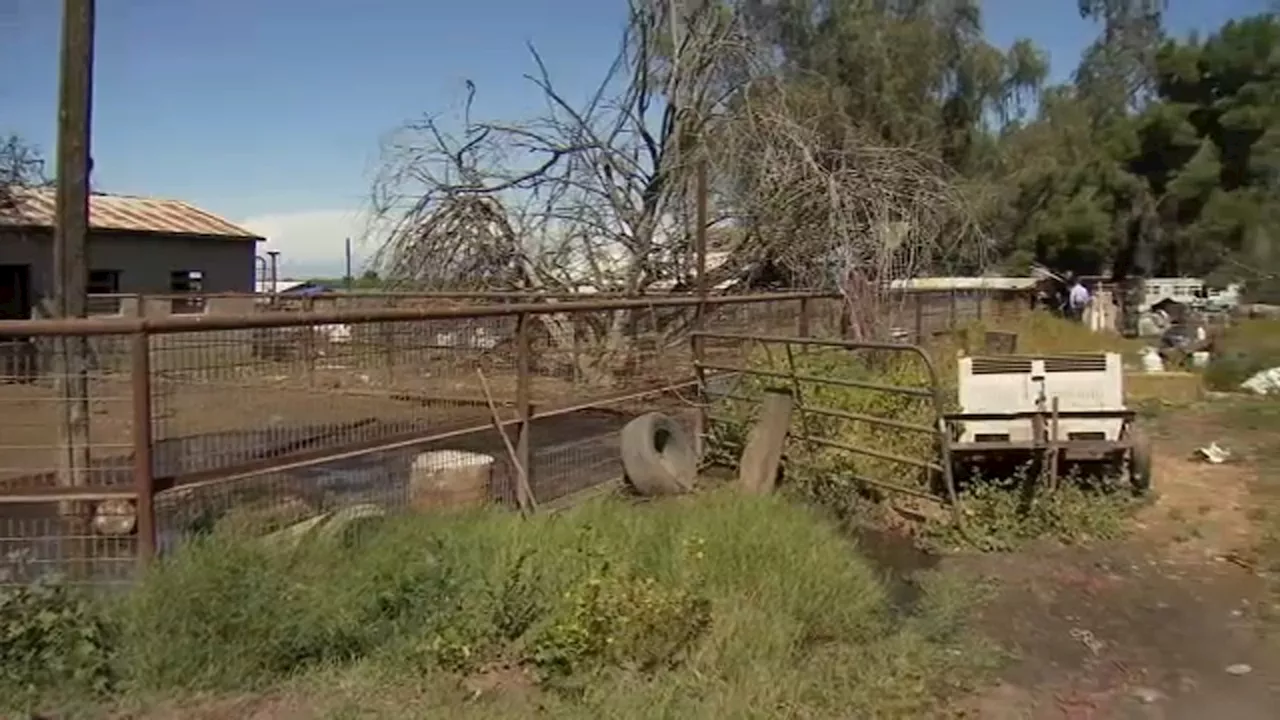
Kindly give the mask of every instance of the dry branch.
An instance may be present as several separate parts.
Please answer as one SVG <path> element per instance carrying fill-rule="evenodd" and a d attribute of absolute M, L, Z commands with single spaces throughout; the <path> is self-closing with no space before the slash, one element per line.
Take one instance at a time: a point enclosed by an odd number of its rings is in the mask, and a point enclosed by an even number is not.
<path fill-rule="evenodd" d="M 559 292 L 606 291 L 634 294 L 691 286 L 693 222 L 687 195 L 699 162 L 711 163 L 711 224 L 723 240 L 710 281 L 762 285 L 766 268 L 783 269 L 785 285 L 842 287 L 861 316 L 880 317 L 878 306 L 890 279 L 910 277 L 962 249 L 966 255 L 979 239 L 941 164 L 921 152 L 871 143 L 808 79 L 783 77 L 772 62 L 769 44 L 755 39 L 731 5 L 703 2 L 689 12 L 678 33 L 667 34 L 666 5 L 636 1 L 617 56 L 595 94 L 580 108 L 561 95 L 537 52 L 530 49 L 536 71 L 528 77 L 547 101 L 545 114 L 524 122 L 478 121 L 470 116 L 475 87 L 471 83 L 457 134 L 433 115 L 404 127 L 385 148 L 386 163 L 374 188 L 374 210 L 380 227 L 391 227 L 375 258 L 380 273 L 394 283 L 429 289 L 514 289 Z M 552 314 L 541 318 L 552 344 L 561 350 L 584 345 L 597 351 L 577 354 L 582 377 L 606 383 L 620 360 L 633 352 L 625 329 L 636 322 L 632 313 L 619 312 L 584 329 Z M 668 317 L 661 327 L 675 343 L 688 322 Z"/>

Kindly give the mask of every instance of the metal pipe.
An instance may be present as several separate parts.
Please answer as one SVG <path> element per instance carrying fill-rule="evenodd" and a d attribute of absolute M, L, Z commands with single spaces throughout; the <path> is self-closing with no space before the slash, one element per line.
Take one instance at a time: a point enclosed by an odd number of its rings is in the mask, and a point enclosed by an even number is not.
<path fill-rule="evenodd" d="M 525 313 L 530 315 L 621 310 L 656 307 L 662 308 L 695 307 L 703 302 L 715 306 L 795 301 L 805 297 L 829 297 L 820 293 L 775 293 L 737 296 L 719 296 L 705 300 L 691 296 L 663 298 L 623 299 L 554 303 L 518 303 L 502 305 L 447 308 L 378 308 L 301 313 L 276 313 L 249 315 L 184 315 L 142 319 L 111 317 L 53 320 L 0 320 L 0 337 L 132 334 L 138 332 L 153 334 L 307 326 L 314 325 L 466 319 L 509 316 Z M 887 347 L 901 349 L 901 344 Z"/>
<path fill-rule="evenodd" d="M 136 504 L 138 562 L 145 566 L 154 558 L 156 549 L 156 531 L 154 505 L 155 488 L 152 458 L 152 415 L 150 348 L 149 337 L 144 333 L 136 333 L 132 339 L 132 363 L 131 374 L 133 419 L 132 423 L 133 469 Z"/>
<path fill-rule="evenodd" d="M 794 378 L 799 381 L 853 388 L 931 399 L 934 395 L 929 389 L 881 384 L 864 381 L 825 377 L 803 374 L 795 374 Z M 707 363 L 698 363 L 695 367 L 730 374 L 740 374 L 780 380 L 790 380 L 793 376 L 789 373 Z"/>
<path fill-rule="evenodd" d="M 523 476 L 517 490 L 521 495 L 528 494 L 520 502 L 522 508 L 526 506 L 536 508 L 536 498 L 533 491 L 533 479 L 531 429 L 533 412 L 532 399 L 531 355 L 532 351 L 529 325 L 532 317 L 527 313 L 522 313 L 517 316 L 515 344 L 516 348 L 515 368 L 516 372 L 515 405 L 520 420 L 516 451 L 519 467 L 515 470 Z"/>

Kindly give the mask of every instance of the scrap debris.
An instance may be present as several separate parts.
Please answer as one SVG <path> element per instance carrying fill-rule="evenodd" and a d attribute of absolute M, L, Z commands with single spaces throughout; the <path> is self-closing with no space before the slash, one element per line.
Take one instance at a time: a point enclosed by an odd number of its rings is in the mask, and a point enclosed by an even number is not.
<path fill-rule="evenodd" d="M 1254 393 L 1260 395 L 1280 394 L 1280 365 L 1257 373 L 1242 383 L 1241 387 Z"/>
<path fill-rule="evenodd" d="M 1231 456 L 1230 451 L 1213 442 L 1210 445 L 1196 449 L 1196 454 L 1211 464 L 1221 464 L 1227 461 Z"/>

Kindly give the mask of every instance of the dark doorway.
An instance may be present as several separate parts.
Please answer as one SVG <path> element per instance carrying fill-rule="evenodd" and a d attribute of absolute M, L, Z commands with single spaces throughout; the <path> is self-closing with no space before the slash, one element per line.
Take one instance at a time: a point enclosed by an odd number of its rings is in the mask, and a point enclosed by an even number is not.
<path fill-rule="evenodd" d="M 0 320 L 23 320 L 30 319 L 32 310 L 30 280 L 30 265 L 0 265 Z"/>
<path fill-rule="evenodd" d="M 26 320 L 31 318 L 32 307 L 29 265 L 0 265 L 0 320 Z M 26 382 L 36 378 L 36 362 L 34 346 L 28 337 L 11 337 L 0 341 L 0 382 Z"/>

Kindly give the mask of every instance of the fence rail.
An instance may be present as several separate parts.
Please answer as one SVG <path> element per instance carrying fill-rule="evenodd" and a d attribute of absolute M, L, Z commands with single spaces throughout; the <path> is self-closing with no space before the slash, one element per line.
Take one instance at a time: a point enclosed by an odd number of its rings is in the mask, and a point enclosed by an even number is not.
<path fill-rule="evenodd" d="M 93 583 L 128 581 L 133 568 L 244 508 L 285 514 L 264 525 L 284 523 L 289 515 L 366 501 L 395 509 L 458 494 L 465 501 L 515 501 L 515 464 L 527 469 L 534 494 L 543 503 L 621 476 L 615 437 L 628 417 L 660 408 L 692 426 L 697 421 L 695 361 L 734 365 L 742 350 L 721 348 L 693 356 L 692 330 L 837 338 L 848 328 L 843 303 L 836 295 L 776 292 L 767 295 L 598 298 L 587 301 L 522 297 L 502 303 L 270 313 L 102 317 L 0 322 L 0 572 L 0 583 L 25 582 L 52 568 Z M 1026 301 L 964 293 L 914 294 L 898 306 L 898 321 L 917 339 L 970 321 L 1023 308 Z M 74 397 L 55 357 L 75 347 L 84 354 L 83 395 Z M 464 475 L 469 462 L 485 469 L 471 489 L 442 487 Z M 511 458 L 494 428 L 494 412 L 517 452 Z M 481 374 L 492 391 L 492 409 L 480 382 Z"/>

